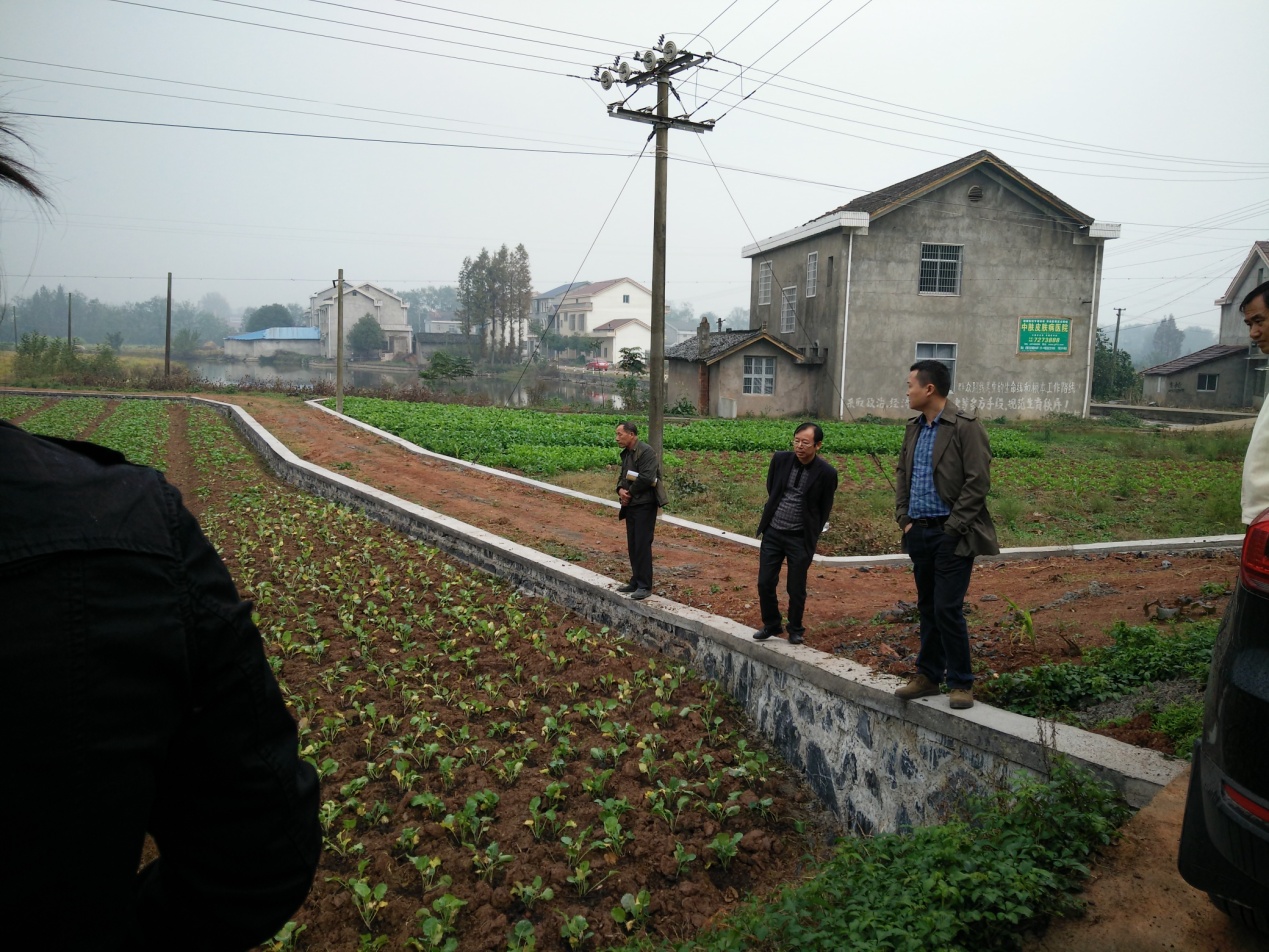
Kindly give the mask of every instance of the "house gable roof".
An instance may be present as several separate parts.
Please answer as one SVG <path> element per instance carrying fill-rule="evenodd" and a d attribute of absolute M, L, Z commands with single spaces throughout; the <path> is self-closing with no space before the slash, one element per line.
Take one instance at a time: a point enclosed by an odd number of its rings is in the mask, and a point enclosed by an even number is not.
<path fill-rule="evenodd" d="M 534 295 L 534 300 L 540 300 L 558 297 L 570 291 L 588 286 L 591 282 L 581 281 L 558 286 L 549 290 Z"/>
<path fill-rule="evenodd" d="M 650 325 L 646 322 L 636 318 L 617 318 L 593 328 L 593 332 L 602 332 L 609 331 L 614 332 L 629 324 L 636 324 L 647 330 L 651 330 Z"/>
<path fill-rule="evenodd" d="M 622 277 L 593 283 L 578 287 L 568 292 L 568 296 L 577 297 L 593 296 L 623 282 L 628 283 L 650 295 L 650 290 L 629 277 Z"/>
<path fill-rule="evenodd" d="M 1239 353 L 1245 353 L 1248 348 L 1246 344 L 1230 345 L 1217 344 L 1154 366 L 1141 371 L 1142 375 L 1154 375 L 1167 376 L 1219 359 Z"/>
<path fill-rule="evenodd" d="M 1257 262 L 1269 267 L 1269 241 L 1255 241 L 1248 255 L 1236 273 L 1224 295 L 1214 302 L 1217 306 L 1232 303 L 1241 285 Z"/>
<path fill-rule="evenodd" d="M 987 150 L 983 150 L 971 155 L 861 196 L 820 216 L 822 218 L 842 212 L 865 212 L 874 220 L 919 197 L 982 166 L 993 168 L 1044 202 L 1082 225 L 1091 226 L 1094 219 L 1065 202 Z"/>
<path fill-rule="evenodd" d="M 710 332 L 704 352 L 700 347 L 700 339 L 695 336 L 665 350 L 666 359 L 670 359 L 713 364 L 726 357 L 759 342 L 772 344 L 797 361 L 804 360 L 801 354 L 764 330 L 751 330 L 747 331 L 734 331 Z"/>

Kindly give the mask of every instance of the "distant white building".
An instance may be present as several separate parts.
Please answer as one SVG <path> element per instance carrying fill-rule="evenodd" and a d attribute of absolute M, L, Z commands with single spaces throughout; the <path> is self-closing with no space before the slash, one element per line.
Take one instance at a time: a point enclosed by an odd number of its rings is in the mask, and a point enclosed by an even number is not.
<path fill-rule="evenodd" d="M 546 328 L 566 336 L 596 337 L 598 328 L 613 321 L 625 319 L 637 319 L 650 329 L 651 323 L 651 291 L 628 276 L 589 284 L 569 290 L 561 296 L 553 326 L 543 322 Z"/>
<path fill-rule="evenodd" d="M 619 361 L 623 348 L 636 347 L 642 350 L 645 356 L 649 353 L 651 345 L 651 328 L 645 321 L 634 318 L 622 318 L 604 323 L 595 328 L 591 336 L 602 339 L 598 356 L 613 362 Z"/>
<path fill-rule="evenodd" d="M 343 320 L 346 354 L 351 355 L 347 345 L 347 337 L 358 320 L 367 315 L 374 317 L 382 329 L 385 339 L 385 351 L 380 356 L 384 359 L 407 356 L 413 353 L 413 332 L 408 322 L 408 303 L 398 296 L 371 283 L 352 284 L 345 282 L 343 289 Z M 310 325 L 319 330 L 322 347 L 322 356 L 334 359 L 337 355 L 337 288 L 331 287 L 311 296 L 308 317 Z"/>

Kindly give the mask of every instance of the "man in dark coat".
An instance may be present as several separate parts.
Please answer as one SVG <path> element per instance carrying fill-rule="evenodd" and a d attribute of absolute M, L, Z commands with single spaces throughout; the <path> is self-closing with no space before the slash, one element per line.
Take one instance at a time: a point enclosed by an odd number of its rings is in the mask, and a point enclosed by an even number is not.
<path fill-rule="evenodd" d="M 919 413 L 907 424 L 896 473 L 896 519 L 903 530 L 903 547 L 911 558 L 918 597 L 921 647 L 917 659 L 918 673 L 895 694 L 904 701 L 938 694 L 944 678 L 949 686 L 951 708 L 962 709 L 973 706 L 970 647 L 963 607 L 975 556 L 1000 552 L 986 500 L 990 487 L 991 452 L 985 428 L 975 415 L 961 410 L 948 398 L 951 374 L 945 364 L 932 359 L 913 363 L 908 376 L 908 406 Z"/>
<path fill-rule="evenodd" d="M 620 503 L 619 517 L 626 525 L 628 553 L 632 571 L 630 580 L 615 590 L 630 594 L 631 599 L 642 600 L 650 595 L 652 586 L 652 546 L 658 509 L 667 502 L 657 455 L 650 445 L 638 439 L 637 425 L 626 420 L 616 427 L 616 441 L 621 448 L 620 471 L 616 489 Z"/>
<path fill-rule="evenodd" d="M 275 935 L 307 896 L 321 851 L 316 771 L 299 758 L 296 729 L 267 660 L 248 604 L 239 598 L 229 573 L 172 486 L 153 469 L 131 465 L 118 453 L 92 444 L 40 438 L 0 421 L 0 599 L 5 615 L 0 631 L 0 668 L 6 675 L 7 768 L 0 789 L 0 813 L 9 818 L 5 846 L 9 875 L 0 908 L 15 937 L 22 921 L 46 938 L 39 944 L 105 950 L 244 950 Z M 0 144 L 0 181 L 42 198 L 26 166 L 6 155 Z M 138 871 L 146 833 L 152 837 L 160 856 Z M 0 119 L 0 143 L 12 134 Z"/>
<path fill-rule="evenodd" d="M 806 580 L 819 538 L 829 518 L 838 481 L 837 471 L 818 455 L 823 443 L 823 430 L 817 423 L 801 423 L 794 432 L 793 451 L 775 452 L 769 467 L 766 485 L 768 496 L 757 532 L 762 538 L 759 557 L 758 593 L 763 625 L 753 633 L 753 639 L 761 641 L 782 633 L 782 619 L 776 593 L 782 563 L 787 562 L 786 588 L 788 595 L 788 639 L 790 644 L 801 644 L 804 639 L 803 615 L 806 599 Z"/>

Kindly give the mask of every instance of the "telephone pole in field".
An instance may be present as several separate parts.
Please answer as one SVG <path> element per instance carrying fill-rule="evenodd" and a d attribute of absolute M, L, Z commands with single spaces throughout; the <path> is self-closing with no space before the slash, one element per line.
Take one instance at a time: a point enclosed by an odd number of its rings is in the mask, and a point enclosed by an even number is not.
<path fill-rule="evenodd" d="M 649 413 L 648 442 L 660 460 L 663 443 L 664 407 L 665 273 L 668 181 L 668 132 L 671 128 L 698 133 L 713 131 L 714 121 L 695 122 L 686 117 L 670 117 L 669 100 L 672 93 L 671 78 L 682 71 L 698 67 L 712 58 L 712 54 L 698 55 L 679 50 L 676 44 L 662 37 L 656 49 L 633 54 L 637 67 L 617 56 L 610 70 L 596 67 L 594 78 L 606 92 L 619 82 L 632 90 L 628 98 L 645 86 L 656 86 L 657 94 L 655 105 L 641 109 L 626 109 L 625 100 L 608 105 L 610 117 L 652 124 L 655 128 L 655 157 L 651 337 L 649 360 Z"/>

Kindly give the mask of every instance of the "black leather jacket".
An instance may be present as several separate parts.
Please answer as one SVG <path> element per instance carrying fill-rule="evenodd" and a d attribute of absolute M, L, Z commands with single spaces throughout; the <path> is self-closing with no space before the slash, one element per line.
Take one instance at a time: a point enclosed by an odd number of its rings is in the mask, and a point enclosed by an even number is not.
<path fill-rule="evenodd" d="M 38 924 L 53 944 L 98 949 L 246 949 L 272 936 L 305 899 L 320 855 L 317 779 L 312 768 L 298 758 L 296 729 L 266 660 L 249 604 L 241 601 L 226 568 L 173 488 L 154 470 L 128 464 L 120 454 L 89 444 L 36 438 L 0 420 L 0 669 L 5 676 L 5 753 L 0 812 L 7 820 L 4 849 L 9 881 L 0 899 L 8 923 Z M 153 836 L 162 857 L 137 873 L 145 833 Z"/>

